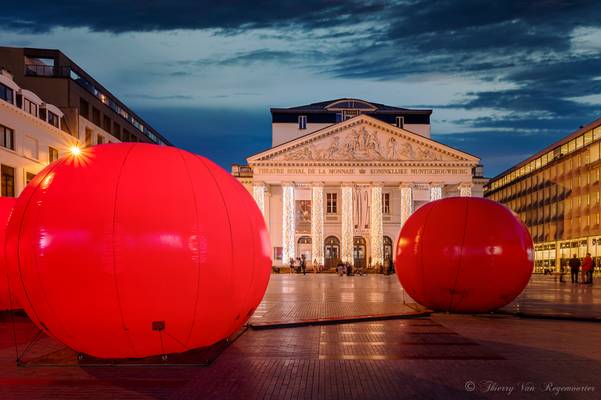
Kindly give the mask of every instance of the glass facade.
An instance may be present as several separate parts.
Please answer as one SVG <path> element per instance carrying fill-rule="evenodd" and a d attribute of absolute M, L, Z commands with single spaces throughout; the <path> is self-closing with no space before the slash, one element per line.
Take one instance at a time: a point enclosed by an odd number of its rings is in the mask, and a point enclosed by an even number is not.
<path fill-rule="evenodd" d="M 558 271 L 574 253 L 583 258 L 588 251 L 595 257 L 601 257 L 601 248 L 597 253 L 597 244 L 601 245 L 601 236 L 600 215 L 601 121 L 594 127 L 517 167 L 491 180 L 485 190 L 485 197 L 506 205 L 514 211 L 528 227 L 535 245 L 535 272 Z M 596 265 L 601 267 L 601 258 L 596 260 Z"/>

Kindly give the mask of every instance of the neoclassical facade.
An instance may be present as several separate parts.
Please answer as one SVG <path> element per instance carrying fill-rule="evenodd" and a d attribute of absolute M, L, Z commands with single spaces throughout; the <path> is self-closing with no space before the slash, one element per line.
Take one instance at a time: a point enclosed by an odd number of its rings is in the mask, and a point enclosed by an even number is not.
<path fill-rule="evenodd" d="M 416 133 L 384 121 L 366 113 L 358 114 L 301 135 L 248 158 L 248 166 L 234 166 L 233 172 L 252 194 L 263 214 L 271 236 L 274 266 L 288 265 L 290 260 L 304 255 L 309 262 L 332 267 L 340 260 L 359 266 L 372 266 L 381 265 L 395 254 L 396 239 L 402 225 L 414 210 L 429 201 L 451 196 L 482 196 L 484 180 L 480 175 L 479 158 L 430 139 L 428 134 Z"/>

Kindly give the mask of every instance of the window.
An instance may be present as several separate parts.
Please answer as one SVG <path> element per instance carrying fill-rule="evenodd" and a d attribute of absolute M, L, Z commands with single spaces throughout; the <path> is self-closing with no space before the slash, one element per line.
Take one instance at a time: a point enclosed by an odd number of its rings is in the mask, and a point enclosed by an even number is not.
<path fill-rule="evenodd" d="M 28 99 L 24 97 L 23 98 L 23 110 L 37 117 L 38 116 L 38 112 L 37 105 Z"/>
<path fill-rule="evenodd" d="M 86 147 L 92 145 L 92 130 L 88 128 L 86 128 L 85 131 L 85 143 Z"/>
<path fill-rule="evenodd" d="M 104 142 L 104 137 L 100 135 L 97 135 L 97 144 L 103 144 Z"/>
<path fill-rule="evenodd" d="M 25 157 L 32 159 L 38 160 L 39 158 L 38 145 L 38 141 L 34 138 L 29 136 L 25 136 L 24 138 L 23 147 L 23 152 Z"/>
<path fill-rule="evenodd" d="M 300 130 L 306 129 L 307 121 L 307 116 L 303 115 L 299 115 L 301 116 L 298 116 L 298 129 L 302 129 Z"/>
<path fill-rule="evenodd" d="M 337 194 L 335 193 L 327 193 L 327 201 L 326 212 L 329 214 L 336 214 L 337 212 Z"/>
<path fill-rule="evenodd" d="M 29 184 L 30 181 L 34 178 L 36 174 L 26 171 L 25 172 L 25 185 Z"/>
<path fill-rule="evenodd" d="M 0 83 L 0 98 L 12 104 L 14 104 L 14 91 L 10 88 Z"/>
<path fill-rule="evenodd" d="M 120 139 L 121 135 L 121 128 L 119 124 L 115 122 L 113 122 L 113 131 L 112 129 L 113 136 L 114 136 L 119 139 Z"/>
<path fill-rule="evenodd" d="M 55 161 L 59 158 L 58 150 L 54 148 L 49 146 L 48 151 L 48 159 L 49 163 L 51 163 Z"/>
<path fill-rule="evenodd" d="M 343 118 L 342 112 L 337 112 L 336 115 L 336 123 L 342 122 Z"/>
<path fill-rule="evenodd" d="M 14 130 L 11 129 L 2 125 L 0 125 L 0 145 L 11 150 L 15 150 L 14 137 Z"/>
<path fill-rule="evenodd" d="M 92 121 L 95 125 L 100 126 L 100 119 L 101 119 L 100 115 L 100 111 L 96 108 L 93 107 L 92 112 Z"/>
<path fill-rule="evenodd" d="M 80 115 L 87 119 L 89 119 L 89 105 L 87 101 L 82 98 L 80 98 L 80 104 L 79 111 Z"/>
<path fill-rule="evenodd" d="M 1 165 L 1 195 L 5 197 L 15 197 L 15 188 L 14 183 L 15 173 L 15 169 L 11 167 L 5 165 Z"/>
<path fill-rule="evenodd" d="M 398 116 L 396 117 L 396 121 L 395 123 L 396 127 L 401 128 L 401 129 L 404 128 L 404 117 L 400 116 Z"/>
<path fill-rule="evenodd" d="M 47 122 L 57 128 L 59 128 L 59 116 L 49 111 L 47 113 Z"/>
<path fill-rule="evenodd" d="M 390 214 L 390 193 L 383 193 L 382 196 L 382 210 L 383 214 Z"/>
<path fill-rule="evenodd" d="M 105 131 L 110 133 L 111 131 L 111 121 L 109 117 L 105 115 L 104 114 L 103 120 L 103 124 L 102 126 Z"/>

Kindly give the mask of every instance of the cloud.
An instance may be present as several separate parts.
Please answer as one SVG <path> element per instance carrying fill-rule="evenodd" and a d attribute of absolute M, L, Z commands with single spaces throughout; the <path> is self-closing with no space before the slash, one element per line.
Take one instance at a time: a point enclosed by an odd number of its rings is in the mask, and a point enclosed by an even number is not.
<path fill-rule="evenodd" d="M 510 161 L 510 149 L 502 146 L 505 142 L 519 144 L 520 148 L 536 150 L 600 116 L 601 71 L 601 2 L 580 0 L 498 1 L 464 0 L 372 0 L 242 1 L 211 2 L 187 0 L 183 1 L 121 2 L 116 0 L 79 2 L 55 1 L 50 5 L 34 0 L 25 8 L 11 1 L 4 5 L 0 23 L 4 30 L 23 32 L 22 42 L 33 43 L 27 32 L 47 33 L 61 29 L 86 28 L 94 35 L 104 31 L 116 41 L 141 32 L 148 38 L 136 52 L 148 51 L 152 60 L 123 72 L 120 82 L 147 87 L 150 94 L 154 87 L 160 95 L 135 94 L 128 96 L 145 104 L 170 100 L 238 105 L 265 102 L 261 107 L 303 101 L 312 102 L 341 95 L 359 97 L 365 93 L 392 98 L 392 104 L 411 107 L 410 103 L 393 103 L 398 99 L 433 108 L 433 132 L 441 125 L 451 127 L 444 138 L 461 141 L 460 147 L 480 140 L 490 148 L 472 149 L 474 153 L 495 160 L 493 170 Z M 196 96 L 168 94 L 190 91 L 189 87 L 199 90 Z M 493 151 L 500 151 L 503 157 L 494 156 Z M 181 39 L 189 33 L 189 43 Z M 384 103 L 381 98 L 367 98 Z"/>

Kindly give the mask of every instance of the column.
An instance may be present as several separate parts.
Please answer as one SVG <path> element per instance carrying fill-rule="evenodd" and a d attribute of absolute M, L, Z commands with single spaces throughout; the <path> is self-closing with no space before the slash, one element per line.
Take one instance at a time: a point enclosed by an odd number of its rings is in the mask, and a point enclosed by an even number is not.
<path fill-rule="evenodd" d="M 379 264 L 379 265 L 383 265 L 383 231 L 382 208 L 382 184 L 376 184 L 371 187 L 370 221 L 370 250 L 372 266 Z"/>
<path fill-rule="evenodd" d="M 430 201 L 434 201 L 437 200 L 442 199 L 442 194 L 443 184 L 441 183 L 431 183 L 430 186 Z"/>
<path fill-rule="evenodd" d="M 285 264 L 289 264 L 291 258 L 295 258 L 295 209 L 294 188 L 294 184 L 290 183 L 284 183 L 282 187 L 282 262 Z"/>
<path fill-rule="evenodd" d="M 400 185 L 401 197 L 401 228 L 413 212 L 413 185 L 409 183 L 404 183 Z"/>
<path fill-rule="evenodd" d="M 353 263 L 353 235 L 354 231 L 353 220 L 353 186 L 348 184 L 342 186 L 341 207 L 342 214 L 341 217 L 342 228 L 341 237 L 341 261 Z"/>
<path fill-rule="evenodd" d="M 324 196 L 323 198 L 324 187 L 323 183 L 317 183 L 312 186 L 311 220 L 311 226 L 312 260 L 308 260 L 312 262 L 316 260 L 319 265 L 324 265 Z"/>
<path fill-rule="evenodd" d="M 472 189 L 472 183 L 470 182 L 464 182 L 459 185 L 459 190 L 461 198 L 462 197 L 470 197 L 472 196 L 472 192 L 471 187 Z"/>
<path fill-rule="evenodd" d="M 257 183 L 253 183 L 253 197 L 258 207 L 263 215 L 264 217 L 265 215 L 265 184 L 262 182 L 255 182 Z"/>

